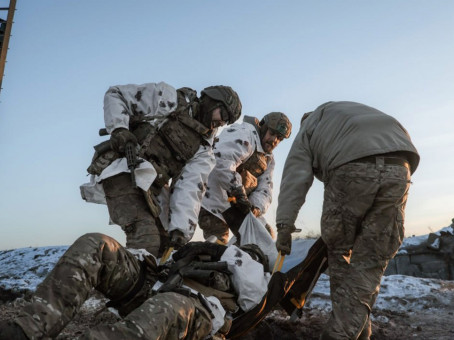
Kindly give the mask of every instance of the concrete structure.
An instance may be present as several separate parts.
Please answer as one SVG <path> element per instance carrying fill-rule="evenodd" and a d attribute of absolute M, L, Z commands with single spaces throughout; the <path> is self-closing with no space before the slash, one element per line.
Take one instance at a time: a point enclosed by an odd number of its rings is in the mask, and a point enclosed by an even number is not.
<path fill-rule="evenodd" d="M 384 275 L 390 275 L 399 274 L 427 278 L 433 278 L 445 280 L 454 280 L 454 218 L 453 223 L 449 226 L 437 232 L 422 236 L 409 238 L 405 240 L 398 253 L 390 262 Z"/>

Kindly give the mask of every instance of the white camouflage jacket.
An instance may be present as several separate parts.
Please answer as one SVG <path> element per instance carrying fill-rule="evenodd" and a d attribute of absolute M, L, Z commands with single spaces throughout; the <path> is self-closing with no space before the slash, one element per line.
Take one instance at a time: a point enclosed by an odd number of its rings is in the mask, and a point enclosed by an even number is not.
<path fill-rule="evenodd" d="M 177 92 L 173 87 L 163 82 L 158 83 L 148 83 L 140 85 L 124 85 L 110 87 L 104 96 L 104 117 L 106 129 L 109 134 L 114 130 L 121 127 L 129 129 L 129 117 L 140 111 L 153 126 L 160 126 L 166 121 L 166 117 L 177 108 Z M 165 203 L 172 212 L 171 218 L 169 222 L 161 215 L 162 224 L 170 231 L 178 229 L 184 233 L 187 240 L 191 239 L 195 230 L 188 225 L 187 220 L 197 221 L 201 203 L 200 182 L 206 183 L 210 172 L 215 164 L 212 147 L 200 146 L 194 157 L 187 162 L 182 171 L 181 176 L 185 180 L 179 180 L 175 183 L 173 192 Z M 125 158 L 120 158 L 107 167 L 99 176 L 92 175 L 89 183 L 85 183 L 80 187 L 82 198 L 89 202 L 106 204 L 104 190 L 100 182 L 104 179 L 123 172 L 129 172 Z M 144 190 L 148 190 L 153 182 L 157 174 L 151 163 L 144 160 L 135 171 L 137 186 Z M 209 145 L 213 145 L 215 131 L 207 141 Z"/>
<path fill-rule="evenodd" d="M 207 189 L 204 197 L 202 201 L 202 207 L 224 221 L 221 213 L 230 207 L 227 191 L 234 187 L 242 186 L 242 180 L 240 174 L 236 172 L 237 167 L 246 161 L 257 150 L 258 152 L 265 153 L 262 147 L 259 134 L 254 126 L 246 122 L 235 124 L 225 128 L 219 136 L 219 141 L 215 142 L 214 151 L 216 159 L 216 164 L 208 178 Z M 252 205 L 260 209 L 263 215 L 271 205 L 273 184 L 272 179 L 275 163 L 274 158 L 272 154 L 266 154 L 267 158 L 267 170 L 260 176 L 257 179 L 258 186 L 248 197 Z"/>

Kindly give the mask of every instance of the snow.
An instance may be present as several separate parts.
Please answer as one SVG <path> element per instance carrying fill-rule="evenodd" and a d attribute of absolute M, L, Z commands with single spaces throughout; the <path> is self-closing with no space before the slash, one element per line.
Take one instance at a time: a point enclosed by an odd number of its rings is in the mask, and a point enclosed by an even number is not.
<path fill-rule="evenodd" d="M 441 235 L 444 233 L 447 233 L 453 235 L 454 235 L 454 222 L 453 224 L 447 227 L 441 229 L 437 232 L 434 234 Z"/>
<path fill-rule="evenodd" d="M 68 246 L 46 246 L 48 247 L 30 248 L 21 248 L 12 250 L 0 251 L 0 288 L 7 290 L 13 289 L 21 291 L 24 290 L 30 290 L 34 291 L 39 283 L 41 282 L 54 266 L 62 255 L 67 250 Z"/>
<path fill-rule="evenodd" d="M 429 234 L 425 234 L 427 235 L 415 236 L 405 238 L 399 250 L 398 254 L 405 254 L 407 253 L 407 249 L 411 248 L 416 247 L 428 241 Z M 449 234 L 454 235 L 454 222 L 452 225 L 445 227 L 434 233 L 433 234 L 440 236 L 443 234 Z M 440 241 L 439 239 L 435 239 L 433 244 L 432 245 L 436 250 L 437 246 L 437 243 L 441 242 Z"/>
<path fill-rule="evenodd" d="M 400 248 L 399 253 L 405 253 L 406 251 L 405 249 L 409 247 L 419 246 L 421 244 L 427 241 L 428 237 L 428 235 L 422 235 L 420 236 L 412 236 L 414 237 L 405 238 Z"/>
<path fill-rule="evenodd" d="M 382 277 L 380 293 L 374 306 L 374 310 L 383 310 L 395 312 L 415 312 L 429 308 L 435 305 L 441 306 L 449 303 L 448 295 L 453 293 L 454 286 L 448 289 L 442 280 L 419 278 L 401 275 L 392 275 Z M 329 286 L 329 275 L 322 274 L 306 304 L 306 308 L 314 308 L 328 312 L 331 308 Z"/>

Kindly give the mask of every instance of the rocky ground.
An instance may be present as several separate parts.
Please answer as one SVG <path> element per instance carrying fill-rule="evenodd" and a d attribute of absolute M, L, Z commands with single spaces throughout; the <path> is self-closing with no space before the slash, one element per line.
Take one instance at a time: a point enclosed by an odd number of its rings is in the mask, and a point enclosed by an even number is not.
<path fill-rule="evenodd" d="M 371 339 L 376 340 L 390 339 L 394 340 L 401 339 L 419 339 L 446 340 L 454 338 L 454 327 L 452 324 L 454 308 L 449 311 L 436 310 L 438 312 L 430 311 L 410 314 L 387 311 L 382 311 L 374 313 L 373 332 Z M 262 339 L 266 336 L 266 340 L 277 339 L 282 340 L 299 339 L 316 340 L 321 332 L 324 324 L 328 320 L 328 315 L 324 312 L 320 312 L 316 310 L 312 310 L 305 313 L 302 319 L 294 323 L 290 322 L 287 318 L 281 317 L 281 312 L 276 311 L 263 322 L 262 325 L 249 336 L 248 340 Z"/>

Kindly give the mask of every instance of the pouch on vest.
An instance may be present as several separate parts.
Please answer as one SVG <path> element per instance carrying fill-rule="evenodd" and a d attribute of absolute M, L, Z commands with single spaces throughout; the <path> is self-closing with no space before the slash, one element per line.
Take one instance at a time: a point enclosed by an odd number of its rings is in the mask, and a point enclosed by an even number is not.
<path fill-rule="evenodd" d="M 248 196 L 257 188 L 258 182 L 256 177 L 251 174 L 248 170 L 244 169 L 240 172 L 240 174 L 242 179 L 242 183 Z"/>
<path fill-rule="evenodd" d="M 217 290 L 211 287 L 204 286 L 204 285 L 194 280 L 187 278 L 185 278 L 183 282 L 187 286 L 199 292 L 205 296 L 214 296 L 220 301 L 223 308 L 230 312 L 234 313 L 234 312 L 238 311 L 239 307 L 236 303 L 236 297 L 234 294 Z"/>
<path fill-rule="evenodd" d="M 239 166 L 236 170 L 242 177 L 242 183 L 245 188 L 247 195 L 250 195 L 257 187 L 257 177 L 261 176 L 267 169 L 268 165 L 267 162 L 267 158 L 265 154 L 261 153 L 256 150 L 244 163 Z"/>
<path fill-rule="evenodd" d="M 168 182 L 169 178 L 173 178 L 179 174 L 187 162 L 192 159 L 200 147 L 200 145 L 205 143 L 201 133 L 207 129 L 194 119 L 190 117 L 184 112 L 170 114 L 168 119 L 160 128 L 157 133 L 151 134 L 144 141 L 141 145 L 142 149 L 139 155 L 152 163 L 158 173 L 155 183 L 157 187 L 161 187 Z"/>
<path fill-rule="evenodd" d="M 227 262 L 193 262 L 189 265 L 179 271 L 184 278 L 189 278 L 195 280 L 200 283 L 206 286 L 211 287 L 217 290 L 223 291 L 227 291 L 231 290 L 230 277 L 230 273 L 227 266 Z"/>
<path fill-rule="evenodd" d="M 185 124 L 185 121 L 181 122 L 179 117 L 171 114 L 168 121 L 160 128 L 159 132 L 161 136 L 166 143 L 175 154 L 174 155 L 178 160 L 185 163 L 192 158 L 199 148 L 202 142 L 201 134 L 192 127 Z M 196 121 L 188 116 L 188 120 L 196 122 Z M 186 113 L 180 113 L 183 118 Z"/>
<path fill-rule="evenodd" d="M 244 169 L 248 170 L 253 176 L 258 177 L 262 175 L 266 170 L 268 166 L 267 160 L 267 156 L 264 154 L 256 150 L 246 161 L 237 168 L 237 172 L 241 172 Z"/>

